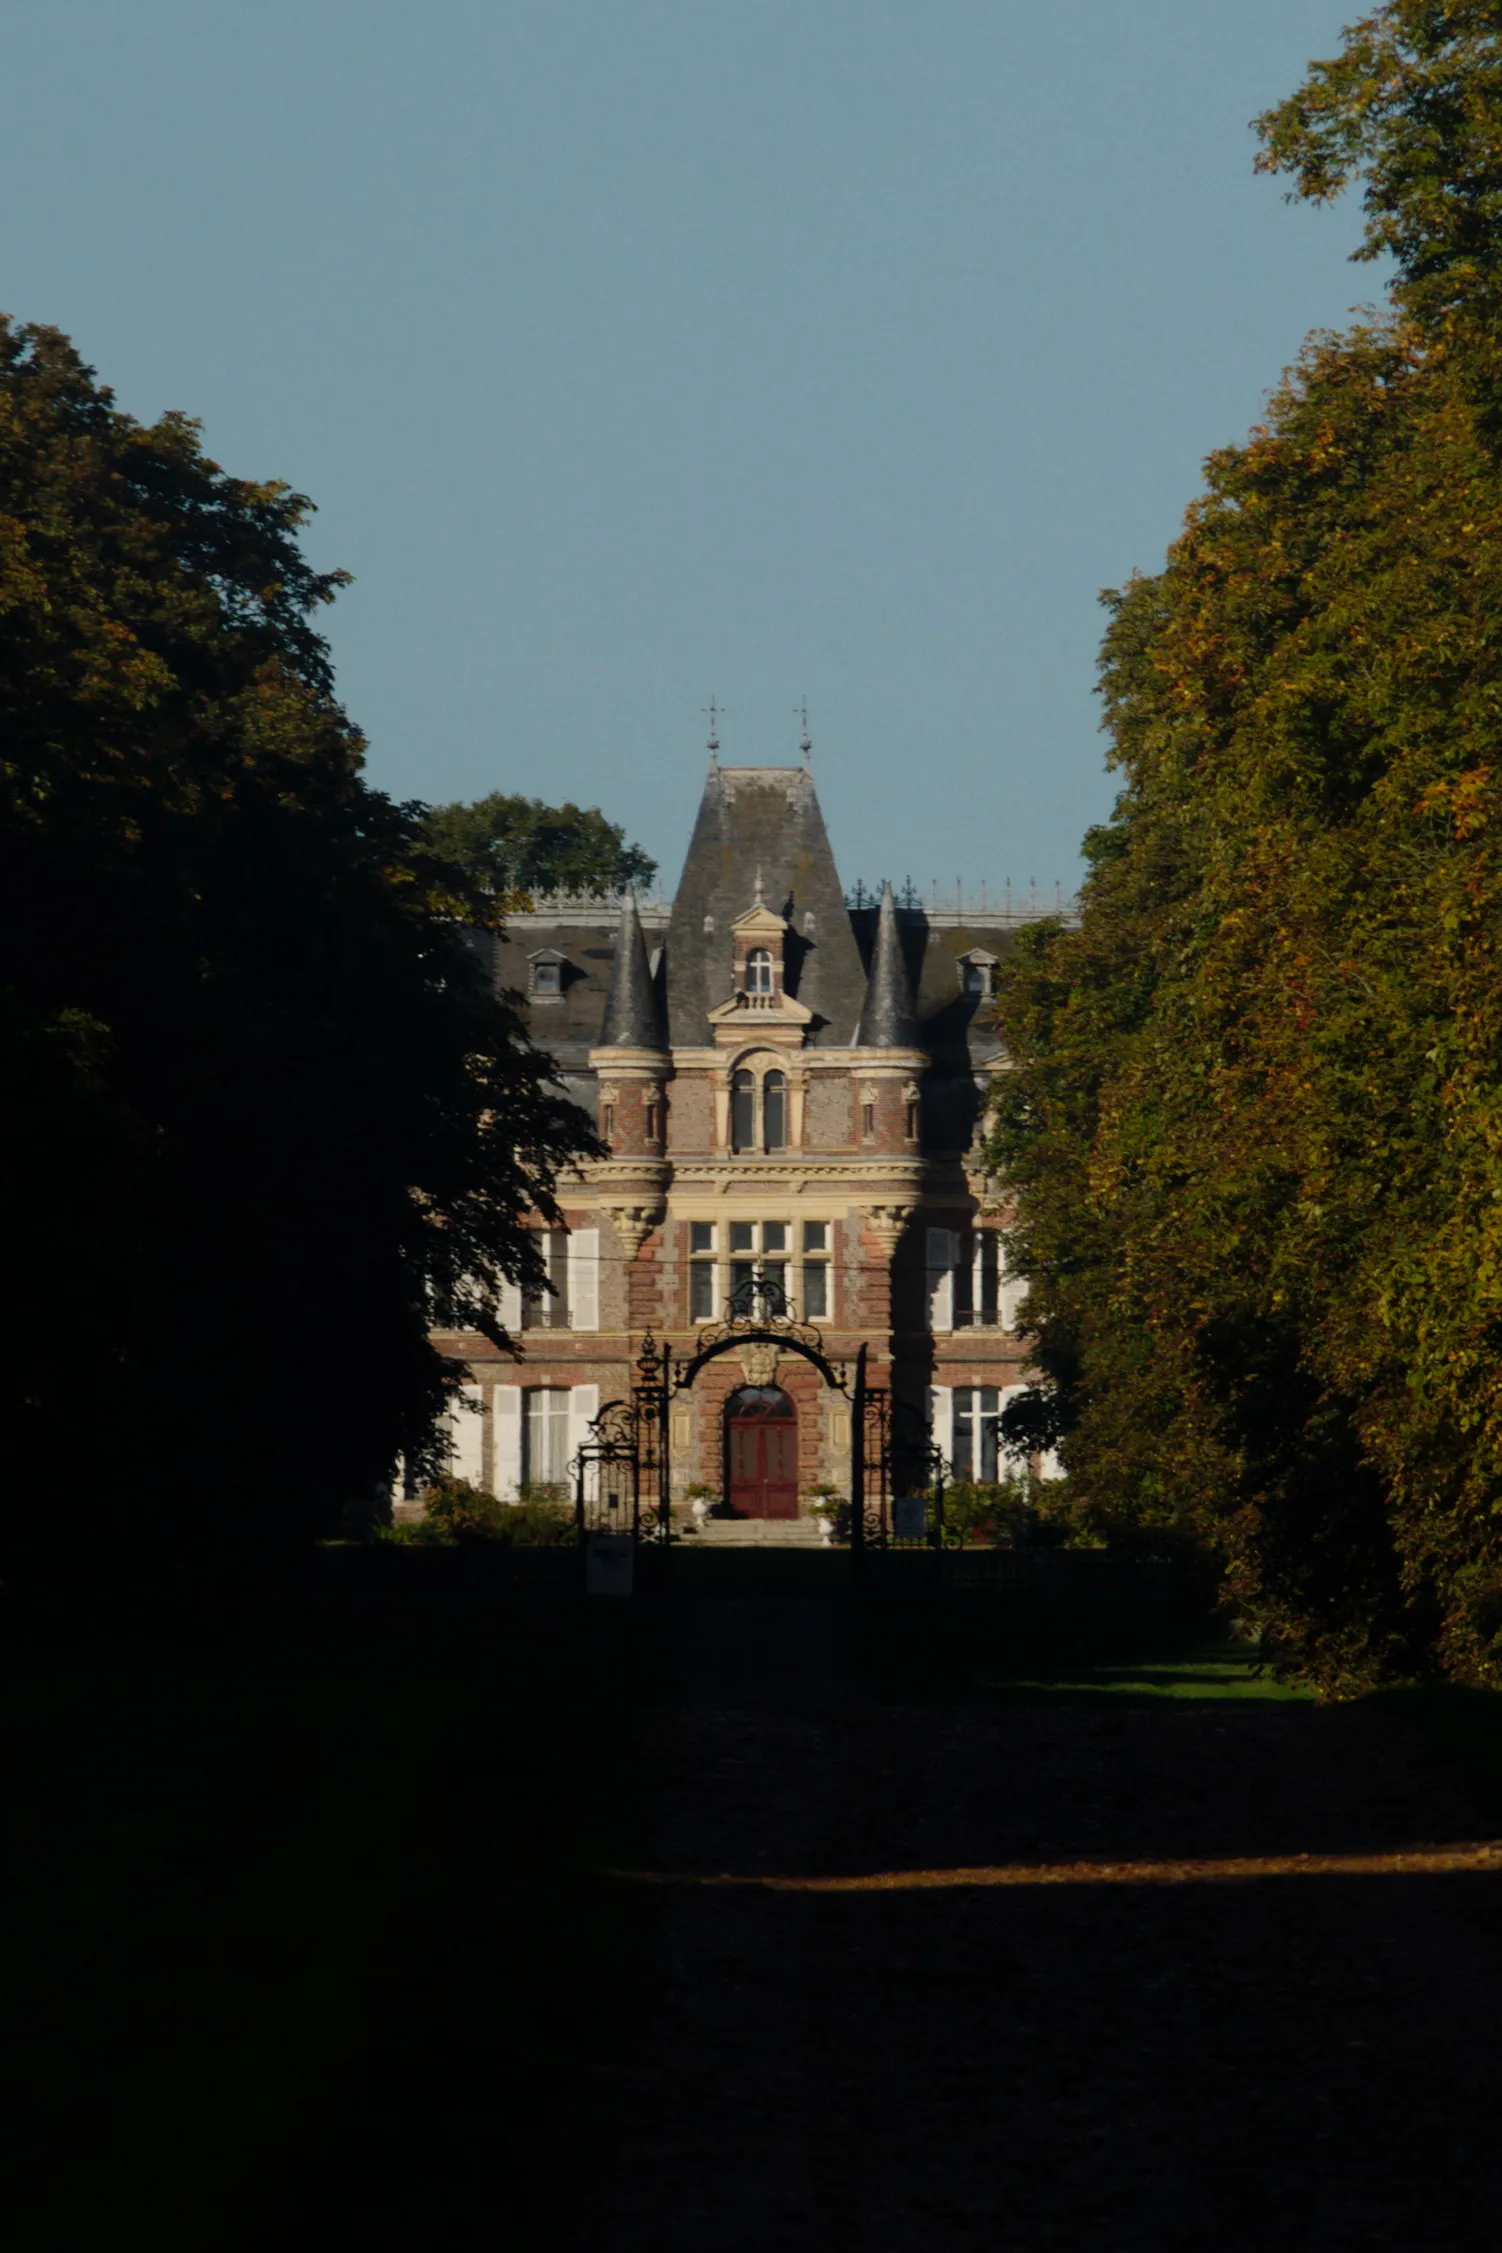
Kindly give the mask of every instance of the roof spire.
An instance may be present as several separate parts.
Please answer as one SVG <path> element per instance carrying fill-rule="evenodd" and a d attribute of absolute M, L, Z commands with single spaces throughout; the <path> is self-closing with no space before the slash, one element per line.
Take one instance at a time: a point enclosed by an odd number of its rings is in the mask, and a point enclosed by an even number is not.
<path fill-rule="evenodd" d="M 805 771 L 811 771 L 811 739 L 809 728 L 807 701 L 805 696 L 796 710 L 796 715 L 800 720 L 800 730 L 799 747 Z"/>
<path fill-rule="evenodd" d="M 718 755 L 720 747 L 718 722 L 723 713 L 723 708 L 718 707 L 716 700 L 712 693 L 710 705 L 702 709 L 706 712 L 709 722 L 707 747 L 710 754 L 710 762 L 711 772 L 718 769 Z"/>
<path fill-rule="evenodd" d="M 656 995 L 634 891 L 628 887 L 622 902 L 616 950 L 599 1043 L 603 1047 L 659 1049 L 664 1045 Z"/>
<path fill-rule="evenodd" d="M 918 1045 L 918 1031 L 915 1019 L 910 978 L 902 948 L 894 895 L 889 880 L 882 887 L 875 943 L 865 1000 L 856 1032 L 855 1046 L 873 1048 L 908 1048 Z"/>

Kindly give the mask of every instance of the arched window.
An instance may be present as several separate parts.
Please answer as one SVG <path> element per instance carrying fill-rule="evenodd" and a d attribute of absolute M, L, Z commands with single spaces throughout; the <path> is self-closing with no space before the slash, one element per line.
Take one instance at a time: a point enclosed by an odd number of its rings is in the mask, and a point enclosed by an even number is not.
<path fill-rule="evenodd" d="M 787 1142 L 787 1082 L 783 1072 L 774 1070 L 767 1073 L 763 1085 L 763 1113 L 765 1149 L 770 1152 L 785 1149 Z"/>
<path fill-rule="evenodd" d="M 743 1068 L 735 1071 L 732 1080 L 731 1119 L 731 1137 L 732 1149 L 737 1152 L 748 1152 L 755 1149 L 755 1092 L 754 1079 L 750 1070 Z"/>
<path fill-rule="evenodd" d="M 770 952 L 765 949 L 756 949 L 749 954 L 746 967 L 747 993 L 754 995 L 770 995 L 773 991 L 773 960 Z"/>

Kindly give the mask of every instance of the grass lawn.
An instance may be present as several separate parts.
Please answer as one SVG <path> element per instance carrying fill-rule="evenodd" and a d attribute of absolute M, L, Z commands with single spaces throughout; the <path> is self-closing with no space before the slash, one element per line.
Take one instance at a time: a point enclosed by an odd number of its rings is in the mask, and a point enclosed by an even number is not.
<path fill-rule="evenodd" d="M 1100 1699 L 1286 1702 L 1302 1700 L 1305 1694 L 1278 1679 L 1260 1663 L 1256 1646 L 1231 1641 L 1225 1622 L 1208 1612 L 1203 1597 L 1167 1576 L 1146 1574 L 1137 1585 L 1063 1587 L 998 1598 L 983 1592 L 873 1596 L 862 1608 L 860 1638 L 863 1661 L 886 1700 L 902 1703 L 963 1699 L 1069 1702 Z"/>

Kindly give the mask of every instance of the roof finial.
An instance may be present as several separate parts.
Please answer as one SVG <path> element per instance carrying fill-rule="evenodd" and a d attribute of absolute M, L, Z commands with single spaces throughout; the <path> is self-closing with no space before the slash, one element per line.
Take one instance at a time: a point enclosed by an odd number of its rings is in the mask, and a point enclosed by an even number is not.
<path fill-rule="evenodd" d="M 810 769 L 811 740 L 806 696 L 795 711 L 801 722 L 799 746 L 805 769 Z"/>
<path fill-rule="evenodd" d="M 718 707 L 716 698 L 712 695 L 710 705 L 701 709 L 706 712 L 709 720 L 709 726 L 707 747 L 710 754 L 711 769 L 718 767 L 718 753 L 720 748 L 718 722 L 723 713 L 723 708 Z"/>
<path fill-rule="evenodd" d="M 758 909 L 762 909 L 766 906 L 763 894 L 763 878 L 762 867 L 759 862 L 756 869 L 754 907 Z"/>

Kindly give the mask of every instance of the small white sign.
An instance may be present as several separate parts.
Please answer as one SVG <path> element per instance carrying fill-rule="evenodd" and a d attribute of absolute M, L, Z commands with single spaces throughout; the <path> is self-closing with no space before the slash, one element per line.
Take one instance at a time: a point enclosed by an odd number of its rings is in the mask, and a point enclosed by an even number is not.
<path fill-rule="evenodd" d="M 589 1595 L 612 1596 L 632 1596 L 634 1584 L 634 1543 L 629 1535 L 597 1534 L 588 1536 L 586 1560 L 586 1591 Z"/>
<path fill-rule="evenodd" d="M 893 1503 L 893 1527 L 895 1537 L 900 1540 L 922 1540 L 926 1531 L 927 1497 L 919 1495 L 896 1497 Z"/>

